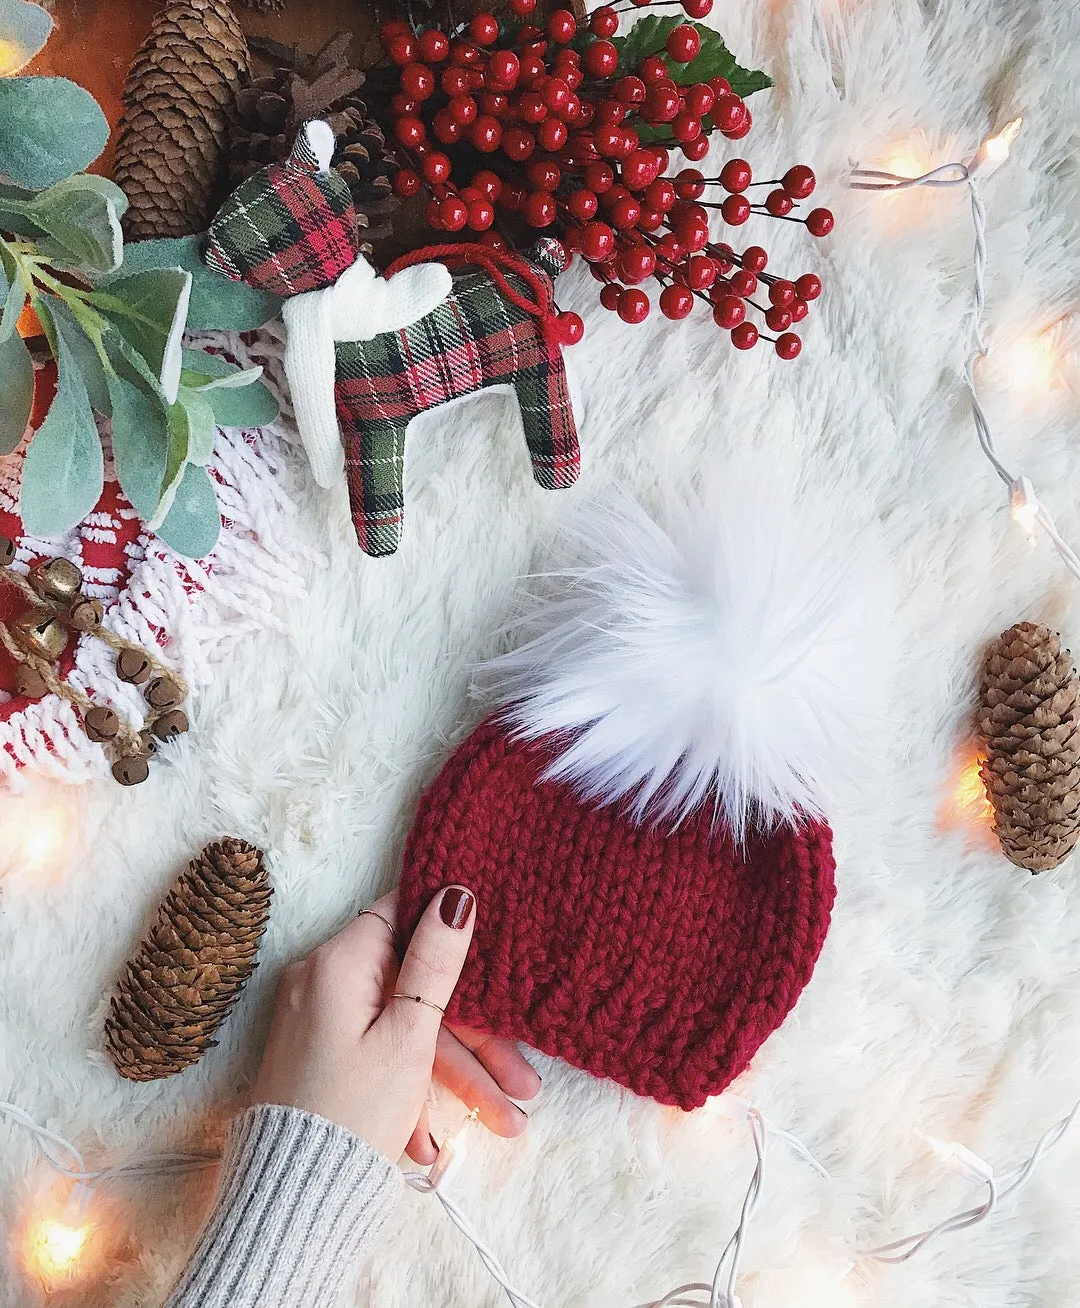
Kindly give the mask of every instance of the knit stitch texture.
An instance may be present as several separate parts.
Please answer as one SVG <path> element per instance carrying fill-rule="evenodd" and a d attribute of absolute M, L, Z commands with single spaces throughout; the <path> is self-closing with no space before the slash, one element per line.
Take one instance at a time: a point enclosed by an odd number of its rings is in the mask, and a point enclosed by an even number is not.
<path fill-rule="evenodd" d="M 634 824 L 620 807 L 583 803 L 568 785 L 540 780 L 553 748 L 513 741 L 500 723 L 489 719 L 458 748 L 422 800 L 406 849 L 400 896 L 401 920 L 409 931 L 436 890 L 452 882 L 466 885 L 479 897 L 473 947 L 448 1012 L 453 1021 L 524 1042 L 657 1101 L 691 1110 L 726 1087 L 788 1013 L 810 977 L 826 936 L 835 892 L 831 831 L 816 821 L 751 836 L 740 851 L 706 804 L 675 828 Z"/>
<path fill-rule="evenodd" d="M 400 1171 L 374 1148 L 343 1127 L 293 1107 L 256 1104 L 233 1123 L 225 1156 L 218 1198 L 189 1263 L 164 1308 L 330 1308 L 339 1301 L 342 1287 L 392 1210 L 403 1187 Z"/>

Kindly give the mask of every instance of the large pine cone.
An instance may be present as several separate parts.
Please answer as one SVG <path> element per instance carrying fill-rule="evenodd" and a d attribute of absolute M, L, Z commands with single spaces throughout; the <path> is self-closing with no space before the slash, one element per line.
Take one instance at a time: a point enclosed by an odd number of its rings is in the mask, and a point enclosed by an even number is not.
<path fill-rule="evenodd" d="M 214 1042 L 214 1033 L 238 999 L 256 964 L 259 945 L 267 923 L 272 892 L 259 850 L 239 839 L 226 839 L 207 846 L 179 878 L 161 906 L 154 923 L 118 985 L 105 1026 L 106 1043 L 118 1073 L 129 1080 L 148 1081 L 173 1075 L 196 1063 Z"/>
<path fill-rule="evenodd" d="M 1022 622 L 1008 629 L 990 645 L 984 660 L 980 690 L 979 730 L 985 740 L 988 755 L 980 771 L 995 815 L 995 830 L 1005 855 L 1016 865 L 1034 872 L 1055 868 L 1070 854 L 1080 837 L 1080 687 L 1071 653 L 1061 648 L 1060 637 L 1041 624 Z"/>
<path fill-rule="evenodd" d="M 266 38 L 252 37 L 251 50 L 261 68 L 260 76 L 250 76 L 237 95 L 237 121 L 233 130 L 229 166 L 230 185 L 236 186 L 264 165 L 284 161 L 299 129 L 307 119 L 320 118 L 328 122 L 337 137 L 332 166 L 346 181 L 352 193 L 365 250 L 391 233 L 391 216 L 398 202 L 392 191 L 391 174 L 394 170 L 383 133 L 358 93 L 366 80 L 363 72 L 349 64 L 346 53 L 353 37 L 340 32 L 313 55 Z"/>
<path fill-rule="evenodd" d="M 127 194 L 130 206 L 123 220 L 129 239 L 185 236 L 205 229 L 223 196 L 230 130 L 238 90 L 249 66 L 246 40 L 228 0 L 173 0 L 159 12 L 129 71 L 124 93 L 125 112 L 119 129 L 114 177 Z"/>

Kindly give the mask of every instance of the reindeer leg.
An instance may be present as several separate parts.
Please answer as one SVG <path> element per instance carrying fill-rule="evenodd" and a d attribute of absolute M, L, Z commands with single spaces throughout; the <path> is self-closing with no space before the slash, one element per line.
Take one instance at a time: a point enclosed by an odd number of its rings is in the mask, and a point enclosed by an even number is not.
<path fill-rule="evenodd" d="M 522 371 L 513 379 L 535 481 L 545 489 L 558 489 L 570 486 L 576 481 L 580 470 L 580 455 L 577 432 L 562 355 L 556 351 L 548 361 Z"/>
<path fill-rule="evenodd" d="M 359 545 L 366 554 L 378 557 L 391 555 L 397 550 L 401 537 L 404 512 L 403 479 L 404 452 L 408 419 L 369 419 L 361 423 L 352 419 L 339 393 L 339 411 L 345 455 L 345 469 L 353 523 Z"/>

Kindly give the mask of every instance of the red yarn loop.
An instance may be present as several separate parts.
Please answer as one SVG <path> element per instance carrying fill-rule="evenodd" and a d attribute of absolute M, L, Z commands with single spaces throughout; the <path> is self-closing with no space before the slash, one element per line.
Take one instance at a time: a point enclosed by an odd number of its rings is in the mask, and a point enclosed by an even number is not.
<path fill-rule="evenodd" d="M 509 251 L 498 251 L 479 243 L 448 243 L 428 246 L 407 253 L 391 263 L 384 275 L 388 279 L 404 269 L 422 263 L 440 261 L 452 270 L 474 266 L 482 268 L 489 274 L 504 297 L 522 311 L 538 319 L 545 338 L 552 348 L 558 349 L 561 342 L 556 326 L 558 315 L 549 281 L 542 272 L 522 256 Z M 518 277 L 532 293 L 531 299 L 513 286 L 506 277 L 507 272 Z"/>

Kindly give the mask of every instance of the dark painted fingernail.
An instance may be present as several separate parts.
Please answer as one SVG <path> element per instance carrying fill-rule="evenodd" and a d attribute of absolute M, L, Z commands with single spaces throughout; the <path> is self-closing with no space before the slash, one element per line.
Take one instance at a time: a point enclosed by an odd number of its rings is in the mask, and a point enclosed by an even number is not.
<path fill-rule="evenodd" d="M 444 923 L 454 929 L 463 929 L 468 922 L 474 906 L 474 898 L 469 891 L 452 886 L 443 893 L 439 909 L 441 918 Z"/>

